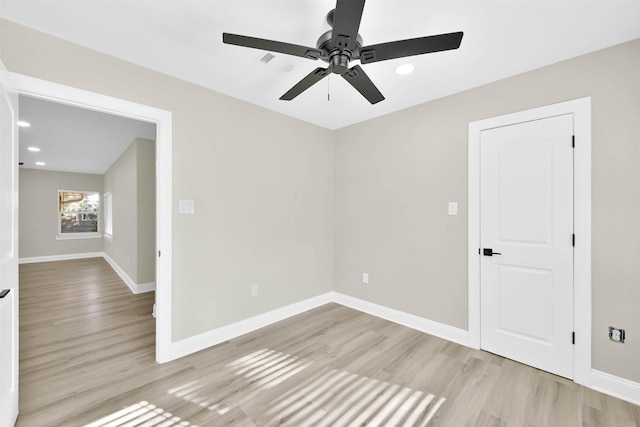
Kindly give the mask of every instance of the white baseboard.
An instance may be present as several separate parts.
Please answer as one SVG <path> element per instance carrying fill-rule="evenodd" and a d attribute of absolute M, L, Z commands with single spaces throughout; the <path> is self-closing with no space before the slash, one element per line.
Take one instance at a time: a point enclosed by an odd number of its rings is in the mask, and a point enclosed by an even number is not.
<path fill-rule="evenodd" d="M 603 372 L 593 369 L 592 368 L 591 377 L 592 375 L 590 388 L 620 399 L 627 401 L 636 405 L 640 405 L 640 383 L 632 381 Z"/>
<path fill-rule="evenodd" d="M 256 330 L 331 302 L 335 303 L 426 333 L 469 347 L 474 348 L 469 332 L 464 330 L 407 313 L 332 291 L 318 296 L 225 326 L 176 342 L 171 343 L 170 356 L 167 361 L 176 359 L 196 352 Z M 640 383 L 635 382 L 595 370 L 591 370 L 591 379 L 589 387 L 595 390 L 640 406 Z"/>
<path fill-rule="evenodd" d="M 138 284 L 112 259 L 104 252 L 92 252 L 90 253 L 64 254 L 60 255 L 19 258 L 19 264 L 23 264 L 43 262 L 49 262 L 70 260 L 92 258 L 100 257 L 106 260 L 134 294 L 138 294 L 148 292 L 155 291 L 156 287 L 156 282 L 150 282 Z"/>
<path fill-rule="evenodd" d="M 151 292 L 156 290 L 156 282 L 145 282 L 147 283 L 136 284 L 136 291 L 133 292 L 137 294 L 142 293 Z"/>
<path fill-rule="evenodd" d="M 469 347 L 476 348 L 472 343 L 469 332 L 458 328 L 436 322 L 403 312 L 338 293 L 334 292 L 332 298 L 334 302 L 420 331 Z M 592 369 L 591 374 L 590 388 L 603 393 L 640 406 L 640 383 Z"/>
<path fill-rule="evenodd" d="M 167 361 L 174 360 L 267 326 L 277 322 L 332 302 L 426 333 L 469 347 L 475 347 L 468 331 L 366 301 L 333 291 L 219 328 L 179 341 L 171 343 L 170 356 Z M 640 406 L 640 383 L 632 381 L 593 369 L 591 369 L 591 382 L 587 386 L 595 390 Z M 155 290 L 155 282 L 136 284 L 104 251 L 94 253 L 71 254 L 23 258 L 19 259 L 20 264 L 101 257 L 107 261 L 132 291 L 136 294 Z"/>
<path fill-rule="evenodd" d="M 89 253 L 65 254 L 48 256 L 28 257 L 19 259 L 19 264 L 23 264 L 45 262 L 61 261 L 70 260 L 90 258 L 103 257 L 104 253 L 102 252 L 93 252 Z"/>
<path fill-rule="evenodd" d="M 332 302 L 332 293 L 326 293 L 265 313 L 228 325 L 185 339 L 171 343 L 171 347 L 169 357 L 167 361 L 176 359 L 196 352 L 256 330 L 270 325 L 277 322 Z"/>
<path fill-rule="evenodd" d="M 173 360 L 215 345 L 267 326 L 290 317 L 332 302 L 363 312 L 451 341 L 467 346 L 470 341 L 468 331 L 463 330 L 375 304 L 335 292 L 330 292 L 262 314 L 225 326 L 176 342 L 171 344 L 171 354 L 168 360 Z"/>
<path fill-rule="evenodd" d="M 414 315 L 390 308 L 352 297 L 341 293 L 333 292 L 333 301 L 337 303 L 372 315 L 410 328 L 454 342 L 467 347 L 475 348 L 472 340 L 469 331 L 427 319 Z"/>
<path fill-rule="evenodd" d="M 156 282 L 151 282 L 139 284 L 134 281 L 108 254 L 102 253 L 101 255 L 111 266 L 114 270 L 127 285 L 134 294 L 138 294 L 148 292 L 155 291 L 156 286 Z"/>

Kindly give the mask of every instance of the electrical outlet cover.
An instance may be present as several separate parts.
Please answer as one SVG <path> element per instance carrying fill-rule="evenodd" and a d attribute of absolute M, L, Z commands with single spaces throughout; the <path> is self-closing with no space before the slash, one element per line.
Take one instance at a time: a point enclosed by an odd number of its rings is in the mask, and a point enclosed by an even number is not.
<path fill-rule="evenodd" d="M 625 337 L 625 331 L 626 330 L 613 327 L 609 327 L 609 338 L 610 340 L 615 342 L 624 343 Z"/>

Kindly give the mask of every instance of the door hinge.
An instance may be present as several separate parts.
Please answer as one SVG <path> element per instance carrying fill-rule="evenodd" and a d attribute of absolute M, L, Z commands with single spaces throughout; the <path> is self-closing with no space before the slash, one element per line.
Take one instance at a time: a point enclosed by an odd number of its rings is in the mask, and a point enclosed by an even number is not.
<path fill-rule="evenodd" d="M 161 257 L 161 252 L 162 251 L 158 250 L 158 257 Z"/>
<path fill-rule="evenodd" d="M 572 135 L 572 148 L 575 148 L 575 135 Z"/>
<path fill-rule="evenodd" d="M 575 345 L 575 332 L 572 332 L 572 344 Z"/>
<path fill-rule="evenodd" d="M 576 239 L 575 238 L 575 234 L 572 234 L 572 246 L 575 247 L 575 243 Z"/>
<path fill-rule="evenodd" d="M 480 256 L 481 252 L 481 248 L 478 249 L 478 253 Z"/>

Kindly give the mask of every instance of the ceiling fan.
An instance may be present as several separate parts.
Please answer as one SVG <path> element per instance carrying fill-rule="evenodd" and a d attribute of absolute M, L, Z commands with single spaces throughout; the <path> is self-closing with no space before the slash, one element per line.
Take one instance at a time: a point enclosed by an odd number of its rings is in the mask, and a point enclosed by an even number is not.
<path fill-rule="evenodd" d="M 227 33 L 223 33 L 223 43 L 302 57 L 314 60 L 320 59 L 329 64 L 327 68 L 319 67 L 315 69 L 279 98 L 283 100 L 291 100 L 331 73 L 339 74 L 372 104 L 376 104 L 385 98 L 359 65 L 349 68 L 349 63 L 354 60 L 360 60 L 361 64 L 365 64 L 421 54 L 457 49 L 461 43 L 463 32 L 450 33 L 396 41 L 366 46 L 362 46 L 363 40 L 358 32 L 363 11 L 365 0 L 337 0 L 336 7 L 327 14 L 327 22 L 333 28 L 321 35 L 316 44 L 316 48 L 276 41 Z"/>

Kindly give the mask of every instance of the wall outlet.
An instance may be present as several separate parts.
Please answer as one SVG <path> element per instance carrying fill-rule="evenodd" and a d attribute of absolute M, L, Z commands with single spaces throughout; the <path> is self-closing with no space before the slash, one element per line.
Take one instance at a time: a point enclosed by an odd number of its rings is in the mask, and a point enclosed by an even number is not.
<path fill-rule="evenodd" d="M 259 290 L 260 292 L 259 285 L 260 284 L 253 284 L 251 287 L 251 296 L 254 297 L 259 295 Z"/>
<path fill-rule="evenodd" d="M 369 277 L 368 273 L 362 273 L 362 283 L 364 284 L 368 284 L 369 282 Z"/>
<path fill-rule="evenodd" d="M 626 330 L 613 327 L 608 327 L 609 333 L 609 339 L 612 341 L 617 342 L 624 343 L 625 337 L 625 331 Z"/>

